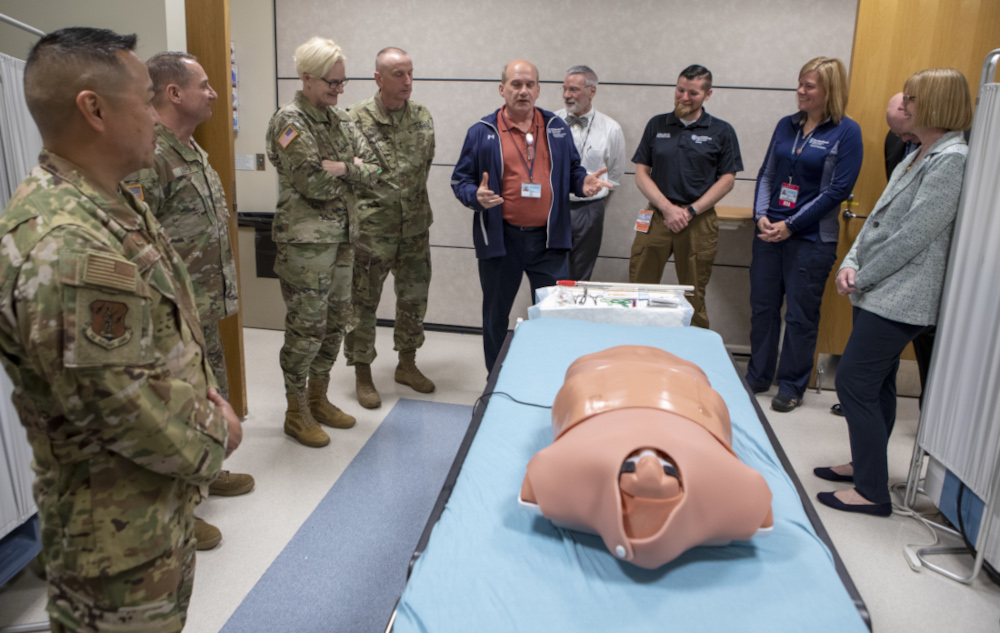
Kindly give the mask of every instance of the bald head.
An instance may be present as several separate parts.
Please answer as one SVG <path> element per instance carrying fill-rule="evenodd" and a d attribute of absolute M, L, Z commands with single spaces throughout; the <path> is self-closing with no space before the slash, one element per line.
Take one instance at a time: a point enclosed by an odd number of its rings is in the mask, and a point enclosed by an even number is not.
<path fill-rule="evenodd" d="M 891 131 L 896 134 L 901 135 L 908 133 L 911 127 L 910 117 L 905 112 L 903 108 L 903 93 L 897 93 L 891 97 L 888 103 L 886 114 L 886 120 Z"/>
<path fill-rule="evenodd" d="M 537 82 L 539 78 L 538 71 L 534 64 L 526 60 L 520 59 L 509 62 L 504 68 L 501 77 L 501 83 L 506 84 L 509 77 L 513 75 L 516 68 L 529 69 L 533 75 L 534 80 Z"/>
<path fill-rule="evenodd" d="M 407 52 L 397 47 L 386 47 L 377 53 L 375 69 L 378 73 L 386 73 L 390 67 L 404 60 L 409 60 L 409 56 Z"/>
<path fill-rule="evenodd" d="M 24 85 L 28 108 L 44 140 L 49 140 L 63 133 L 67 126 L 77 119 L 77 96 L 84 91 L 92 91 L 105 97 L 114 98 L 124 93 L 132 77 L 125 64 L 125 56 L 135 50 L 136 35 L 121 35 L 106 29 L 75 27 L 56 31 L 41 38 L 32 49 L 26 62 Z"/>

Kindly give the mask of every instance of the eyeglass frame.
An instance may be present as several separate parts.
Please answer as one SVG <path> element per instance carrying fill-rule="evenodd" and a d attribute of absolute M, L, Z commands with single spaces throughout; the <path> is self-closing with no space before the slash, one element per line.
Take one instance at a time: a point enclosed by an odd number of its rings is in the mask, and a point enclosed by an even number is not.
<path fill-rule="evenodd" d="M 346 88 L 346 85 L 349 83 L 350 79 L 346 78 L 343 80 L 328 80 L 323 77 L 316 77 L 326 83 L 330 87 L 336 89 L 337 87 Z"/>

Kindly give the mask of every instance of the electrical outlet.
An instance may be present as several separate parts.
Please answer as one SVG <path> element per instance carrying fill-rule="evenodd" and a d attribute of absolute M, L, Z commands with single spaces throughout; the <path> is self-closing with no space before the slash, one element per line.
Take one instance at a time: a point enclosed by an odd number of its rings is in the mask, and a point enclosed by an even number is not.
<path fill-rule="evenodd" d="M 256 153 L 256 171 L 265 171 L 265 155 L 262 153 Z"/>

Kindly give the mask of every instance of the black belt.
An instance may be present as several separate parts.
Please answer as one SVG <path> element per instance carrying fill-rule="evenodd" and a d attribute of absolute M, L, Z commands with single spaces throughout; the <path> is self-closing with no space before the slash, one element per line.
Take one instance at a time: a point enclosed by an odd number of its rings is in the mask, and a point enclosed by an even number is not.
<path fill-rule="evenodd" d="M 523 226 L 515 225 L 505 220 L 504 221 L 504 225 L 516 230 L 525 231 L 538 231 L 545 230 L 547 226 Z"/>

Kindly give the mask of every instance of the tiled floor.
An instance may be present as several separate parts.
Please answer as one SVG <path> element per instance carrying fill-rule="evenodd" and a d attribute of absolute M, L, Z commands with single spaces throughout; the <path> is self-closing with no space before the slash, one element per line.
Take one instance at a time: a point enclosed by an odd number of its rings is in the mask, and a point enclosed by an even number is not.
<path fill-rule="evenodd" d="M 379 329 L 378 349 L 382 355 L 373 364 L 373 374 L 383 399 L 383 407 L 372 412 L 361 408 L 353 397 L 353 373 L 340 361 L 334 369 L 330 399 L 359 419 L 356 428 L 334 432 L 332 445 L 322 449 L 304 449 L 282 433 L 282 422 L 285 403 L 277 355 L 282 339 L 281 331 L 245 330 L 246 364 L 250 415 L 246 421 L 244 443 L 226 465 L 230 470 L 254 474 L 258 487 L 246 497 L 210 499 L 199 508 L 199 515 L 217 525 L 225 535 L 219 549 L 199 554 L 196 587 L 186 631 L 193 633 L 216 633 L 222 626 L 400 397 L 471 405 L 486 386 L 480 337 L 429 332 L 425 346 L 418 355 L 418 365 L 438 384 L 434 394 L 422 395 L 392 382 L 395 363 L 390 330 Z M 907 543 L 930 543 L 930 534 L 912 519 L 896 516 L 884 519 L 841 513 L 817 504 L 821 516 L 871 613 L 877 633 L 928 631 L 986 632 L 1000 629 L 1000 588 L 980 577 L 972 586 L 960 585 L 929 571 L 914 572 L 907 565 L 902 548 Z M 828 391 L 821 394 L 807 393 L 803 407 L 785 415 L 768 410 L 772 392 L 757 397 L 811 498 L 819 492 L 845 486 L 816 479 L 810 472 L 814 466 L 839 464 L 850 459 L 844 420 L 828 413 L 836 394 Z M 0 590 L 0 627 L 44 620 L 44 584 L 27 571 Z M 902 398 L 890 452 L 890 480 L 903 481 L 909 464 L 918 413 L 915 399 Z M 971 557 L 952 563 L 958 569 L 971 564 Z"/>

